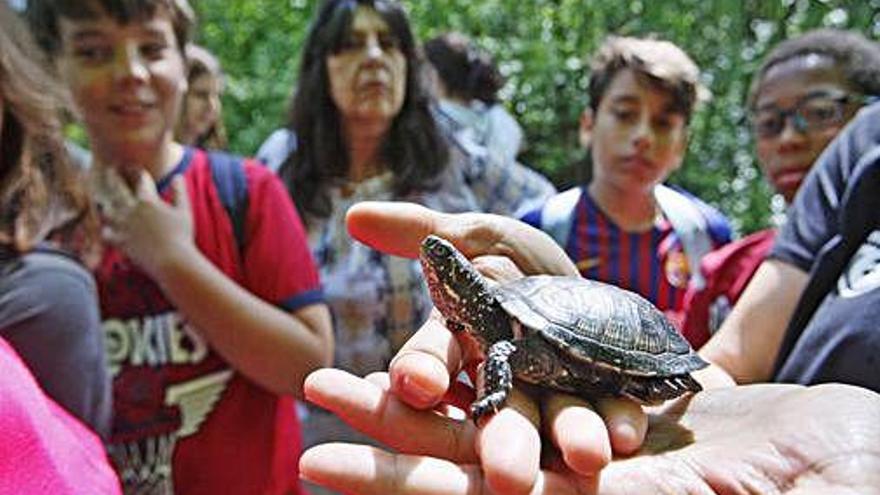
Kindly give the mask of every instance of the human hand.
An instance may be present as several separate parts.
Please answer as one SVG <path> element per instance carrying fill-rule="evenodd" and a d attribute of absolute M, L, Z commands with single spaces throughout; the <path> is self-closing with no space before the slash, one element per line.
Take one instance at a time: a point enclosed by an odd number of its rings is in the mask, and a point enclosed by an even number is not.
<path fill-rule="evenodd" d="M 497 215 L 478 213 L 466 213 L 452 214 L 438 212 L 416 204 L 397 202 L 362 202 L 353 206 L 347 213 L 347 227 L 353 237 L 382 252 L 408 258 L 417 258 L 421 243 L 427 235 L 434 234 L 451 241 L 468 258 L 486 255 L 497 255 L 509 258 L 523 273 L 530 274 L 579 275 L 577 268 L 555 241 L 545 233 L 514 219 Z"/>
<path fill-rule="evenodd" d="M 158 276 L 163 267 L 183 249 L 194 247 L 193 222 L 185 183 L 182 177 L 176 177 L 172 182 L 171 205 L 159 198 L 153 178 L 146 171 L 141 170 L 132 188 L 115 168 L 102 166 L 96 168 L 93 182 L 97 199 L 104 222 L 102 233 L 103 238 L 126 253 L 136 264 L 153 276 Z"/>
<path fill-rule="evenodd" d="M 498 493 L 526 493 L 535 482 L 542 458 L 551 460 L 555 454 L 549 445 L 542 450 L 541 432 L 552 442 L 564 462 L 554 463 L 561 469 L 579 477 L 591 477 L 610 461 L 612 451 L 626 454 L 638 449 L 646 429 L 645 417 L 640 407 L 631 401 L 622 399 L 602 399 L 591 404 L 581 399 L 561 394 L 548 394 L 537 401 L 517 389 L 504 408 L 485 422 L 476 440 L 488 486 Z M 483 273 L 490 272 L 497 277 L 509 277 L 514 270 L 499 257 L 486 255 L 502 255 L 513 261 L 525 273 L 577 274 L 577 270 L 553 240 L 541 232 L 512 219 L 486 214 L 442 214 L 417 205 L 398 203 L 361 203 L 350 210 L 347 217 L 349 229 L 353 236 L 380 250 L 403 256 L 416 257 L 423 238 L 429 234 L 439 235 L 452 242 L 468 256 L 485 255 L 474 260 Z M 435 314 L 404 346 L 392 362 L 390 369 L 390 388 L 401 401 L 415 408 L 429 410 L 445 403 L 463 406 L 473 399 L 473 391 L 450 379 L 464 370 L 472 372 L 482 355 L 465 340 L 458 340 L 445 326 L 442 319 Z M 408 446 L 391 444 L 407 453 Z M 507 447 L 512 443 L 523 447 L 511 449 Z"/>
<path fill-rule="evenodd" d="M 752 385 L 711 390 L 679 398 L 651 411 L 649 432 L 637 456 L 615 460 L 597 477 L 577 476 L 566 470 L 546 469 L 539 472 L 530 491 L 521 493 L 565 495 L 657 493 L 789 493 L 794 494 L 879 493 L 880 480 L 880 396 L 865 389 L 842 385 L 821 385 L 807 388 L 795 385 Z M 365 446 L 339 443 L 319 445 L 303 453 L 299 469 L 304 478 L 342 492 L 366 495 L 457 495 L 512 492 L 487 489 L 488 482 L 475 439 L 479 434 L 469 421 L 454 422 L 436 412 L 413 410 L 388 391 L 387 375 L 375 375 L 363 380 L 339 370 L 315 371 L 306 381 L 306 397 L 333 411 L 355 427 L 399 450 L 400 455 Z M 520 444 L 509 434 L 496 448 L 511 451 L 511 461 L 517 451 L 534 446 Z"/>

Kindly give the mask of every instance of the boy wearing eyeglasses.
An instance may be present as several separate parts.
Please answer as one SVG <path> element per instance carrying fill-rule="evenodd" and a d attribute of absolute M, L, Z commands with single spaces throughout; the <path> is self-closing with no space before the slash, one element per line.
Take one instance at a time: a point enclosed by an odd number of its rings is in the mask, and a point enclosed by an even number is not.
<path fill-rule="evenodd" d="M 855 32 L 821 29 L 781 43 L 766 57 L 752 83 L 749 99 L 750 124 L 755 141 L 758 163 L 767 179 L 788 204 L 792 202 L 803 180 L 820 154 L 870 96 L 880 95 L 880 47 Z M 690 291 L 686 297 L 683 333 L 694 346 L 701 346 L 717 330 L 772 247 L 776 236 L 776 229 L 763 230 L 725 246 L 705 257 L 701 265 L 706 281 L 704 289 Z"/>

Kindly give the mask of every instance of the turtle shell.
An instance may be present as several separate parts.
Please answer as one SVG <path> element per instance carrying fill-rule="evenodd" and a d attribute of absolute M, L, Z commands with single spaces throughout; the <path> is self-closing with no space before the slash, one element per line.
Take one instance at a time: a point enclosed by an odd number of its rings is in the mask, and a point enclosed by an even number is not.
<path fill-rule="evenodd" d="M 701 359 L 662 313 L 648 301 L 635 293 L 607 284 L 581 278 L 542 275 L 526 277 L 494 288 L 496 298 L 504 310 L 526 327 L 539 334 L 558 349 L 576 360 L 611 367 L 629 375 L 649 377 L 662 377 L 680 375 L 705 367 L 707 363 Z"/>

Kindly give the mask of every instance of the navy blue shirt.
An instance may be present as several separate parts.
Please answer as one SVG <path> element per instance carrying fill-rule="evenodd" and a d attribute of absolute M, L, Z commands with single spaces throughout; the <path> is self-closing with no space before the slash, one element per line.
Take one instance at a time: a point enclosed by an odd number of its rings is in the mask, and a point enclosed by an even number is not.
<path fill-rule="evenodd" d="M 880 392 L 880 103 L 865 108 L 822 154 L 799 192 L 789 213 L 789 220 L 780 232 L 770 257 L 789 263 L 809 273 L 809 282 L 787 329 L 776 365 L 775 381 L 808 384 L 839 382 L 862 386 Z"/>

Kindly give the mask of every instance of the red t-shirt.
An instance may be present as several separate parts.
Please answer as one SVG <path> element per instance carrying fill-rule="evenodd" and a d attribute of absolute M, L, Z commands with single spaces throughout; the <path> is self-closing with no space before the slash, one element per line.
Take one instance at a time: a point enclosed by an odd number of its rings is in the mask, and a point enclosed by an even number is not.
<path fill-rule="evenodd" d="M 724 246 L 704 257 L 701 263 L 701 268 L 706 280 L 706 286 L 700 291 L 689 290 L 685 297 L 685 312 L 682 324 L 682 332 L 684 336 L 694 348 L 700 348 L 718 329 L 730 310 L 737 301 L 754 274 L 771 250 L 776 233 L 775 229 L 766 229 Z"/>
<path fill-rule="evenodd" d="M 109 464 L 100 440 L 94 433 L 45 395 L 24 363 L 7 342 L 0 337 L 0 459 L 0 495 L 10 495 L 48 493 L 59 495 L 87 493 L 99 495 L 114 495 L 120 493 L 119 483 Z"/>
<path fill-rule="evenodd" d="M 108 358 L 114 378 L 114 417 L 109 450 L 126 490 L 141 493 L 216 494 L 266 494 L 299 493 L 297 462 L 300 449 L 299 428 L 292 397 L 278 396 L 262 388 L 234 370 L 218 355 L 165 297 L 157 285 L 119 251 L 111 248 L 105 253 L 97 275 Z M 268 169 L 248 160 L 245 167 L 248 195 L 243 264 L 228 214 L 222 205 L 213 180 L 207 153 L 188 148 L 185 157 L 170 175 L 156 184 L 165 197 L 171 177 L 183 173 L 191 205 L 197 246 L 213 264 L 253 294 L 288 311 L 321 301 L 318 274 L 307 245 L 305 230 L 283 185 Z"/>

